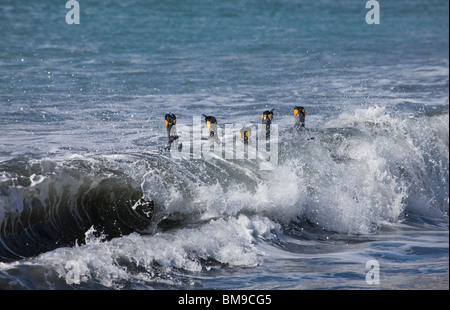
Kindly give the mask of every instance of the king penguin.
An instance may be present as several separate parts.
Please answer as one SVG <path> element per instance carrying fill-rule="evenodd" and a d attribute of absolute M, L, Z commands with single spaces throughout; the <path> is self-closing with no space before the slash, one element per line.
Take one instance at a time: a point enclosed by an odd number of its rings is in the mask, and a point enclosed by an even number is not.
<path fill-rule="evenodd" d="M 165 150 L 169 150 L 173 149 L 173 143 L 176 141 L 178 151 L 181 151 L 182 147 L 182 143 L 178 142 L 179 136 L 177 135 L 176 128 L 176 116 L 170 113 L 165 115 L 165 124 L 167 132 L 168 138 L 168 144 L 165 149 Z"/>
<path fill-rule="evenodd" d="M 214 141 L 218 143 L 220 142 L 217 131 L 217 121 L 215 117 L 213 116 L 207 116 L 204 114 L 201 115 L 203 116 L 209 132 L 209 137 L 207 138 L 211 141 Z"/>

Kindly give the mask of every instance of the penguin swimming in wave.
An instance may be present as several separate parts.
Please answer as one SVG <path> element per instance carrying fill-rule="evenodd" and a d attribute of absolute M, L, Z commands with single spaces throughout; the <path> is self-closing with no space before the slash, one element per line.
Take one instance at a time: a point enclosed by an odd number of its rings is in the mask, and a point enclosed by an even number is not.
<path fill-rule="evenodd" d="M 177 134 L 175 124 L 176 126 L 176 116 L 170 113 L 165 115 L 165 124 L 168 136 L 168 144 L 165 149 L 167 151 L 173 149 L 173 145 L 172 147 L 173 142 L 177 141 L 177 147 L 178 151 L 181 151 L 182 147 L 182 143 L 178 142 L 179 137 Z"/>
<path fill-rule="evenodd" d="M 217 131 L 217 121 L 215 117 L 213 116 L 207 116 L 204 114 L 201 115 L 204 117 L 209 133 L 209 137 L 207 138 L 211 141 L 214 141 L 218 143 L 220 142 Z"/>
<path fill-rule="evenodd" d="M 263 137 L 265 134 L 266 140 L 266 141 L 270 140 L 271 126 L 271 125 L 273 118 L 273 113 L 274 109 L 270 110 L 271 111 L 268 110 L 264 111 L 261 117 L 263 127 L 262 132 L 263 130 Z"/>
<path fill-rule="evenodd" d="M 300 106 L 296 106 L 294 109 L 295 127 L 297 128 L 301 128 L 305 127 L 305 121 L 306 111 L 304 107 Z"/>
<path fill-rule="evenodd" d="M 251 128 L 249 127 L 243 127 L 240 131 L 238 135 L 241 140 L 242 140 L 245 145 L 248 145 L 251 137 Z"/>
<path fill-rule="evenodd" d="M 306 110 L 305 109 L 303 106 L 296 106 L 294 109 L 294 115 L 295 121 L 294 128 L 293 128 L 295 132 L 306 131 L 308 130 L 305 127 Z M 308 137 L 307 140 L 313 140 L 316 138 L 312 137 Z"/>

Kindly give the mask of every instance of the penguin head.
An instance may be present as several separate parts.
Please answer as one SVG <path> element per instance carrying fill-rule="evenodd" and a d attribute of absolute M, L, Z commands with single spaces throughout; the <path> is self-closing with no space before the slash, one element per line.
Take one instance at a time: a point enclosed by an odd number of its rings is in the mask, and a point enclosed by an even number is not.
<path fill-rule="evenodd" d="M 242 139 L 244 143 L 244 144 L 248 144 L 249 140 L 251 136 L 251 128 L 248 127 L 244 127 L 240 130 L 239 135 L 239 139 Z"/>
<path fill-rule="evenodd" d="M 208 128 L 208 130 L 211 130 L 211 126 L 215 124 L 217 125 L 217 121 L 215 117 L 213 116 L 207 116 L 203 114 L 203 116 L 205 120 L 205 122 Z"/>
<path fill-rule="evenodd" d="M 166 128 L 170 131 L 170 130 L 172 127 L 172 126 L 176 125 L 176 116 L 173 114 L 170 113 L 165 115 L 165 124 Z"/>
<path fill-rule="evenodd" d="M 274 109 L 270 110 L 270 111 L 268 110 L 264 111 L 261 117 L 262 121 L 262 124 L 270 125 L 273 119 L 273 113 Z"/>
<path fill-rule="evenodd" d="M 213 116 L 207 116 L 203 114 L 203 116 L 205 120 L 205 122 L 209 131 L 214 130 L 214 125 L 217 125 L 217 121 L 215 117 Z"/>
<path fill-rule="evenodd" d="M 294 110 L 295 124 L 304 127 L 305 125 L 305 120 L 306 112 L 305 108 L 301 106 L 298 106 L 294 108 Z"/>

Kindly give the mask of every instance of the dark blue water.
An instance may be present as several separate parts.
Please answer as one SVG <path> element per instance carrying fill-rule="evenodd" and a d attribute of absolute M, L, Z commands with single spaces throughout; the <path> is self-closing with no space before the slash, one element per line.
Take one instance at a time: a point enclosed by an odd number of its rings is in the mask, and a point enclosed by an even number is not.
<path fill-rule="evenodd" d="M 448 1 L 380 1 L 380 24 L 366 24 L 366 1 L 347 0 L 343 1 L 258 0 L 244 1 L 79 1 L 80 24 L 66 24 L 65 1 L 0 1 L 0 288 L 5 289 L 347 289 L 448 289 L 449 133 L 449 30 Z M 261 129 L 261 113 L 274 108 L 271 151 L 276 152 L 275 166 L 258 147 L 258 155 L 228 160 L 227 150 L 209 157 L 202 113 L 216 116 L 225 147 L 230 128 L 236 131 L 245 125 L 253 125 L 253 135 Z M 183 143 L 182 153 L 164 151 L 167 141 L 164 114 L 176 113 L 179 138 Z M 293 131 L 295 106 L 306 107 L 306 130 Z M 374 270 L 365 265 L 372 260 L 380 266 L 376 277 L 367 278 Z M 202 154 L 194 153 L 199 144 Z M 251 141 L 262 141 L 251 135 Z"/>

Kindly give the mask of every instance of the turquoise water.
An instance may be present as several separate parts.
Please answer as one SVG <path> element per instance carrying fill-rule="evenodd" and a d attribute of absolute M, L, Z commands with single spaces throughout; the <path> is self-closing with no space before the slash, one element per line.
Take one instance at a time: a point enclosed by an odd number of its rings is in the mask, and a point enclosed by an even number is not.
<path fill-rule="evenodd" d="M 58 1 L 0 1 L 0 241 L 0 289 L 135 289 L 139 288 L 178 289 L 448 289 L 449 130 L 448 115 L 449 34 L 448 1 L 380 1 L 380 24 L 366 24 L 366 1 L 302 1 L 298 0 L 208 1 L 80 1 L 80 24 L 67 24 L 65 3 Z M 265 170 L 255 159 L 193 158 L 187 146 L 205 124 L 200 123 L 202 114 L 215 115 L 222 130 L 227 126 L 259 125 L 262 111 L 274 108 L 278 159 L 275 169 Z M 163 116 L 170 112 L 176 114 L 178 131 L 188 156 L 182 159 L 164 151 L 167 137 Z M 306 131 L 292 132 L 294 121 L 293 110 L 298 105 L 306 107 Z M 368 284 L 366 263 L 373 259 L 379 263 L 379 284 Z M 151 201 L 154 209 L 143 203 Z"/>

